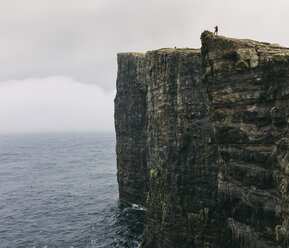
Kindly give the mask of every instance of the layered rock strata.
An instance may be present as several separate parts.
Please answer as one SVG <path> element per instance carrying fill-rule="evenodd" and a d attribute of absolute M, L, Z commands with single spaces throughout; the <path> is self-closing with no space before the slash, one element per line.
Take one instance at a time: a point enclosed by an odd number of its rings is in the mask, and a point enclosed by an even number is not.
<path fill-rule="evenodd" d="M 147 108 L 148 122 L 147 130 L 148 134 L 147 146 L 148 150 L 147 161 L 150 174 L 150 187 L 143 243 L 142 247 L 205 247 L 206 242 L 214 244 L 218 248 L 222 238 L 218 214 L 212 210 L 217 210 L 217 181 L 218 169 L 216 161 L 217 151 L 213 145 L 213 128 L 209 120 L 209 107 L 206 86 L 201 80 L 201 55 L 200 50 L 186 49 L 162 49 L 156 51 L 148 52 L 146 56 L 146 77 L 148 88 L 148 104 Z"/>
<path fill-rule="evenodd" d="M 250 247 L 288 247 L 288 214 L 289 206 L 288 195 L 289 155 L 288 150 L 289 138 L 288 134 L 289 94 L 289 49 L 274 45 L 247 40 L 240 40 L 217 37 L 208 32 L 203 32 L 202 39 L 203 82 L 208 85 L 208 92 L 215 139 L 218 149 L 218 164 L 219 168 L 218 183 L 219 204 L 222 206 L 224 215 L 232 234 L 233 246 L 245 248 Z"/>
<path fill-rule="evenodd" d="M 235 248 L 288 247 L 289 235 L 289 137 L 288 132 L 289 82 L 289 50 L 280 46 L 248 40 L 228 39 L 205 31 L 202 35 L 202 50 L 186 49 L 164 49 L 148 52 L 146 56 L 137 54 L 118 54 L 118 64 L 117 95 L 115 101 L 115 111 L 117 140 L 118 176 L 121 198 L 131 202 L 145 204 L 147 209 L 142 247 L 188 247 Z"/>
<path fill-rule="evenodd" d="M 147 148 L 146 143 L 147 113 L 147 86 L 145 78 L 145 54 L 137 53 L 120 53 L 117 57 L 118 64 L 117 87 L 117 93 L 115 99 L 115 125 L 117 144 L 116 142 L 117 165 L 117 175 L 119 187 L 119 197 L 123 200 L 145 206 L 148 189 L 148 173 L 146 155 Z"/>

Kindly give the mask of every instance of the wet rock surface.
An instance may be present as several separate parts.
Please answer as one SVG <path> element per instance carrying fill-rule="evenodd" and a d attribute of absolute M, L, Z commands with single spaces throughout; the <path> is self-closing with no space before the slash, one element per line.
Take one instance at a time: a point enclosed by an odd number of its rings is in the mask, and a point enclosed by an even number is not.
<path fill-rule="evenodd" d="M 267 43 L 216 36 L 206 30 L 201 37 L 202 49 L 162 49 L 148 52 L 145 56 L 137 54 L 119 54 L 118 59 L 119 66 L 115 107 L 115 118 L 117 138 L 118 178 L 121 198 L 134 203 L 140 203 L 147 206 L 145 226 L 142 247 L 202 247 L 223 248 L 227 247 L 246 248 L 277 247 L 284 248 L 289 246 L 289 137 L 288 133 L 289 81 L 289 49 Z"/>

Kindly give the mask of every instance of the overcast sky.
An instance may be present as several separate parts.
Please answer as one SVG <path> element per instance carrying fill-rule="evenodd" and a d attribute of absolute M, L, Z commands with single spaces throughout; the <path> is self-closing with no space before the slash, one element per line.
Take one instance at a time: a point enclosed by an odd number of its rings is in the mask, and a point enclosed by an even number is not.
<path fill-rule="evenodd" d="M 116 60 L 116 52 L 134 51 L 143 52 L 164 47 L 200 47 L 200 33 L 206 29 L 212 31 L 215 25 L 219 25 L 219 34 L 231 37 L 252 39 L 274 43 L 289 47 L 288 16 L 289 0 L 242 0 L 237 1 L 231 0 L 0 0 L 0 133 L 14 132 L 113 131 L 113 102 L 117 69 Z"/>

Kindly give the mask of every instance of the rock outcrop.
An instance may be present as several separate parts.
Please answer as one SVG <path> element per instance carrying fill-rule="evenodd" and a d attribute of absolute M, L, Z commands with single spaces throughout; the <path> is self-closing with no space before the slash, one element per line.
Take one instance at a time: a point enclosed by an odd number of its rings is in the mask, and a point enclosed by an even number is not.
<path fill-rule="evenodd" d="M 289 97 L 289 49 L 274 45 L 248 40 L 228 39 L 206 31 L 201 35 L 202 49 L 162 49 L 149 52 L 145 55 L 135 54 L 118 54 L 118 64 L 117 95 L 115 101 L 115 120 L 117 137 L 118 179 L 121 199 L 147 206 L 142 248 L 165 247 L 258 248 L 289 247 L 289 137 L 288 133 Z"/>
<path fill-rule="evenodd" d="M 217 37 L 208 32 L 203 32 L 202 39 L 203 82 L 208 85 L 208 92 L 215 139 L 219 154 L 218 165 L 219 169 L 218 184 L 219 203 L 223 209 L 227 224 L 231 231 L 233 244 L 236 247 L 288 247 L 289 230 L 288 225 L 288 211 L 289 207 L 288 194 L 288 170 L 289 162 L 288 143 L 289 139 L 287 118 L 289 113 L 289 49 L 274 45 L 247 40 L 240 40 Z"/>

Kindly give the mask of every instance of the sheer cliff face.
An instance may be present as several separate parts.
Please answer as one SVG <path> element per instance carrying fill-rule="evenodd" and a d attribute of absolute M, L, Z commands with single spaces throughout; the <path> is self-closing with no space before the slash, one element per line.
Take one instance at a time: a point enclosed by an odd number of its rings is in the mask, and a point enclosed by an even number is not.
<path fill-rule="evenodd" d="M 214 36 L 208 32 L 203 32 L 202 39 L 203 82 L 207 84 L 215 138 L 219 153 L 218 165 L 219 163 L 218 190 L 220 203 L 223 207 L 227 223 L 232 233 L 232 237 L 235 247 L 288 247 L 288 222 L 289 158 L 288 147 L 289 141 L 287 120 L 289 112 L 289 49 L 273 45 L 246 40 L 238 40 Z"/>
<path fill-rule="evenodd" d="M 204 241 L 214 243 L 217 248 L 221 238 L 219 224 L 209 225 L 218 217 L 210 210 L 217 209 L 217 181 L 216 150 L 213 145 L 213 129 L 209 119 L 208 102 L 206 87 L 201 81 L 200 66 L 200 50 L 178 49 L 163 49 L 155 51 L 148 52 L 146 56 L 146 64 L 148 92 L 148 104 L 147 108 L 148 120 L 148 136 L 147 145 L 148 151 L 147 160 L 150 177 L 150 186 L 143 247 L 191 247 L 196 244 L 199 248 L 205 245 Z"/>
<path fill-rule="evenodd" d="M 117 142 L 116 146 L 117 160 L 117 175 L 119 187 L 119 194 L 121 199 L 127 201 L 143 205 L 145 205 L 148 188 L 148 172 L 146 158 L 146 134 L 147 120 L 146 113 L 147 109 L 146 105 L 147 86 L 145 80 L 145 54 L 133 53 L 120 53 L 118 59 L 117 94 L 115 98 L 115 125 Z"/>
<path fill-rule="evenodd" d="M 144 204 L 146 198 L 147 213 L 142 248 L 156 247 L 257 248 L 289 248 L 289 136 L 288 131 L 289 99 L 289 49 L 249 40 L 228 39 L 205 31 L 202 35 L 202 50 L 184 49 L 164 49 L 148 52 L 146 56 L 135 54 L 119 54 L 118 59 L 119 66 L 115 104 L 115 118 L 117 138 L 118 176 L 121 198 L 131 202 Z"/>

